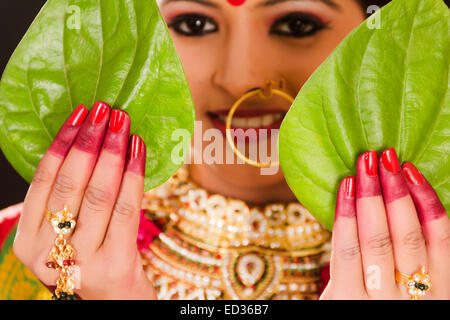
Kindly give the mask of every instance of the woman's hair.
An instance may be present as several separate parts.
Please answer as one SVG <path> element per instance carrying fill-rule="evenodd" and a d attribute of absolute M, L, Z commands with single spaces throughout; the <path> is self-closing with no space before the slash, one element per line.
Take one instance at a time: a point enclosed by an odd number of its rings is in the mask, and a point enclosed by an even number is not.
<path fill-rule="evenodd" d="M 380 7 L 380 8 L 389 3 L 392 0 L 357 0 L 361 6 L 364 12 L 368 17 L 370 15 L 374 12 L 373 11 L 369 11 L 367 10 L 369 7 L 374 5 Z"/>

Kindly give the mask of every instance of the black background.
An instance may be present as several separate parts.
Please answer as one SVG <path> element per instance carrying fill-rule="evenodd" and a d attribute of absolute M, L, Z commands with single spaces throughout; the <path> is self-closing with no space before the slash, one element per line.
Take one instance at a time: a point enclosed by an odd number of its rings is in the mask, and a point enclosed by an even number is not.
<path fill-rule="evenodd" d="M 13 51 L 25 33 L 32 21 L 46 1 L 44 0 L 0 0 L 0 73 L 1 75 Z M 19 175 L 15 171 L 8 162 L 0 150 L 0 210 L 8 206 L 22 201 L 28 188 L 28 183 Z M 450 0 L 445 0 L 445 4 L 449 5 Z"/>
<path fill-rule="evenodd" d="M 448 301 L 422 301 L 418 303 L 412 303 L 406 300 L 402 301 L 367 301 L 354 300 L 341 301 L 337 300 L 321 301 L 283 301 L 279 300 L 263 301 L 169 301 L 162 300 L 158 301 L 94 301 L 90 300 L 76 301 L 49 301 L 0 301 L 0 309 L 4 315 L 10 310 L 13 315 L 19 310 L 32 310 L 36 313 L 45 314 L 50 310 L 56 314 L 63 314 L 64 318 L 73 319 L 86 318 L 87 313 L 92 318 L 110 318 L 126 313 L 127 319 L 137 319 L 144 316 L 154 319 L 176 319 L 181 320 L 188 319 L 215 319 L 239 320 L 243 319 L 260 320 L 295 319 L 337 319 L 342 318 L 347 320 L 368 318 L 364 310 L 370 312 L 377 319 L 385 317 L 388 313 L 391 318 L 405 319 L 405 314 L 414 315 L 415 319 L 431 319 L 448 313 Z M 245 314 L 225 314 L 226 305 L 237 307 L 243 311 L 243 306 L 268 305 L 266 314 L 253 315 Z M 210 318 L 206 315 L 181 315 L 181 308 L 188 307 L 214 307 L 215 311 Z"/>
<path fill-rule="evenodd" d="M 11 55 L 30 25 L 34 18 L 46 1 L 44 0 L 0 0 L 0 74 L 3 74 L 3 71 Z M 28 188 L 28 183 L 19 175 L 15 171 L 8 162 L 0 150 L 0 209 L 19 202 L 23 201 L 25 195 Z"/>

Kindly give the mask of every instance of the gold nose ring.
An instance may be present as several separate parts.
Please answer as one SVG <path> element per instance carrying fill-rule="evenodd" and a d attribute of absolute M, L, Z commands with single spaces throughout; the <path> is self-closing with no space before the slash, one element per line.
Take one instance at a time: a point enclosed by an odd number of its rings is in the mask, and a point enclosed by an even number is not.
<path fill-rule="evenodd" d="M 231 125 L 232 119 L 238 107 L 245 101 L 253 96 L 258 95 L 260 99 L 267 100 L 273 97 L 273 95 L 277 95 L 287 100 L 292 104 L 294 100 L 292 96 L 282 90 L 285 88 L 285 80 L 279 81 L 269 81 L 265 84 L 268 91 L 266 95 L 265 90 L 261 88 L 257 88 L 249 91 L 239 98 L 232 106 L 228 114 L 226 121 L 226 133 L 227 141 L 230 146 L 235 154 L 246 163 L 253 166 L 261 168 L 266 168 L 279 165 L 279 161 L 267 163 L 263 163 L 256 161 L 250 159 L 243 154 L 239 151 L 234 143 L 231 133 Z M 279 88 L 275 88 L 276 85 Z"/>

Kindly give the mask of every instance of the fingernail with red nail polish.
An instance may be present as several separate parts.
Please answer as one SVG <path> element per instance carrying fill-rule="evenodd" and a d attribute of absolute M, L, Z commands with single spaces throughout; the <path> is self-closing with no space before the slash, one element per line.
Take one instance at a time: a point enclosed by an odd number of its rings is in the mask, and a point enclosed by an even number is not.
<path fill-rule="evenodd" d="M 384 166 L 389 172 L 393 173 L 397 173 L 400 169 L 400 165 L 394 148 L 392 148 L 385 150 L 382 154 L 381 159 Z"/>
<path fill-rule="evenodd" d="M 412 163 L 408 162 L 406 162 L 403 166 L 403 172 L 407 180 L 411 183 L 415 185 L 419 185 L 423 183 L 424 182 L 424 178 L 420 172 Z"/>
<path fill-rule="evenodd" d="M 130 156 L 129 154 L 130 159 L 137 159 L 140 155 L 143 149 L 143 143 L 142 139 L 138 136 L 136 135 L 132 135 L 131 139 Z"/>
<path fill-rule="evenodd" d="M 96 101 L 90 113 L 90 121 L 92 124 L 96 124 L 100 123 L 108 112 L 108 110 L 110 107 L 107 103 L 99 101 Z"/>
<path fill-rule="evenodd" d="M 124 111 L 120 110 L 112 110 L 109 125 L 109 129 L 113 132 L 117 133 L 118 132 L 122 129 L 124 123 L 125 117 L 126 116 Z"/>
<path fill-rule="evenodd" d="M 345 196 L 350 199 L 353 199 L 355 196 L 355 177 L 346 177 L 344 183 Z"/>
<path fill-rule="evenodd" d="M 74 127 L 82 124 L 88 113 L 88 109 L 83 105 L 79 105 L 72 113 L 69 119 L 69 124 Z"/>
<path fill-rule="evenodd" d="M 364 154 L 364 160 L 365 164 L 366 174 L 370 176 L 377 176 L 378 169 L 376 168 L 378 167 L 377 160 L 377 152 L 375 151 L 369 151 Z"/>

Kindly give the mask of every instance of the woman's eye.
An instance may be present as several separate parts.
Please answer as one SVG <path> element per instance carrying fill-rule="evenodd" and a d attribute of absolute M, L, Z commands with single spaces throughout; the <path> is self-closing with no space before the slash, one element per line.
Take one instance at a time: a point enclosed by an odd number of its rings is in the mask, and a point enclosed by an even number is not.
<path fill-rule="evenodd" d="M 173 29 L 178 33 L 185 36 L 201 36 L 215 32 L 218 30 L 218 27 L 214 20 L 208 17 L 201 14 L 184 14 L 176 17 L 168 24 L 168 27 Z"/>
<path fill-rule="evenodd" d="M 325 28 L 326 24 L 317 18 L 307 14 L 299 13 L 292 13 L 276 20 L 272 25 L 270 29 L 270 34 L 273 34 L 281 36 L 286 36 L 298 38 L 310 36 Z"/>

